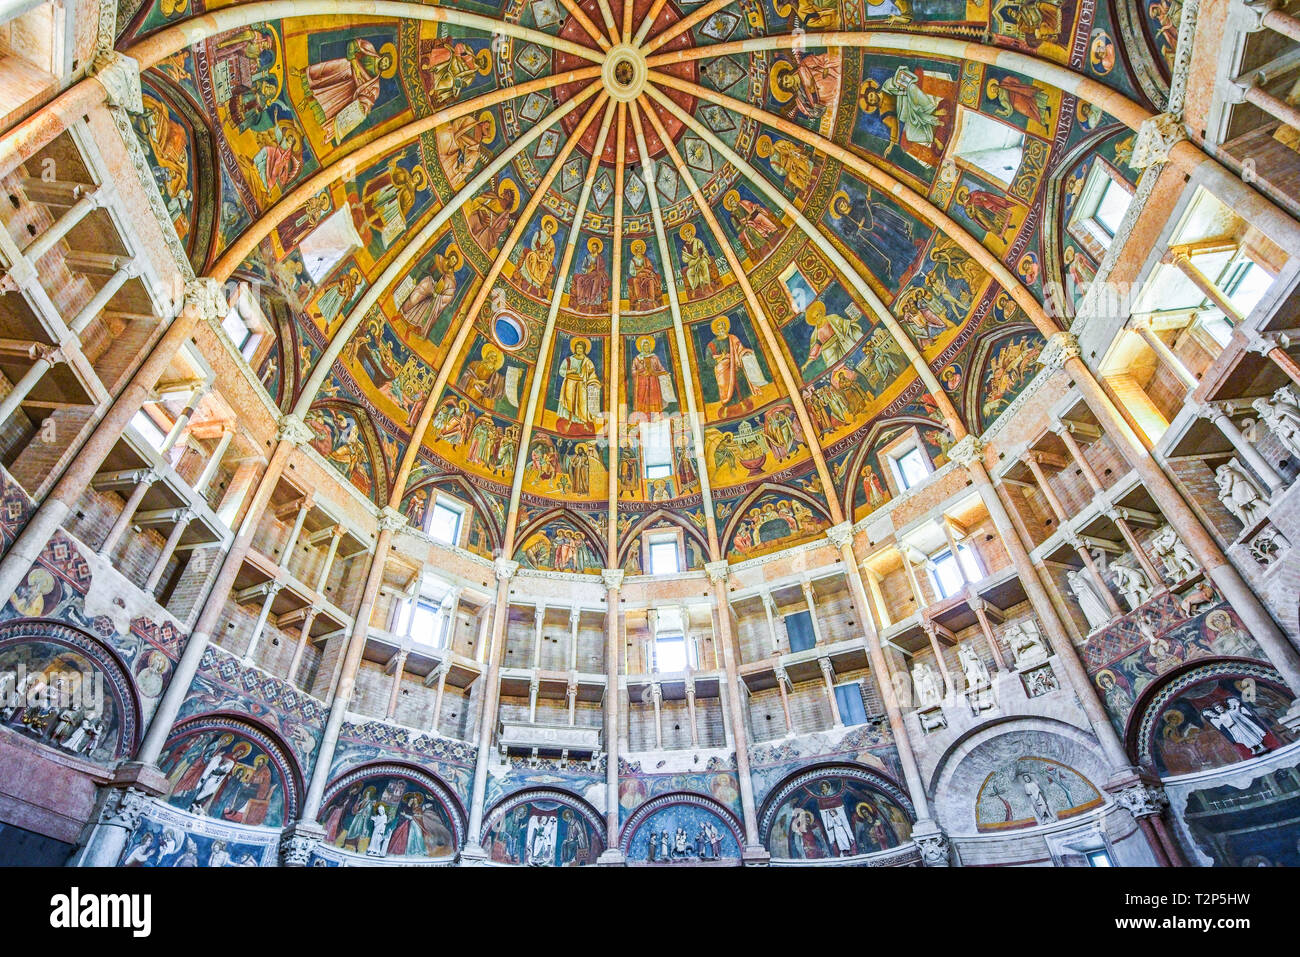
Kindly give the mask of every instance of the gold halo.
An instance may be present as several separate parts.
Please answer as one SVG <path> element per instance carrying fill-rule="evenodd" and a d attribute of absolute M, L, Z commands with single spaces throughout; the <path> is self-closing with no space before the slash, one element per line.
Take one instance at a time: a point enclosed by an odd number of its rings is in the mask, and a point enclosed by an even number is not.
<path fill-rule="evenodd" d="M 770 72 L 768 85 L 772 96 L 778 103 L 788 103 L 794 96 L 794 92 L 781 88 L 781 79 L 785 76 L 793 73 L 795 67 L 786 60 L 776 60 Z"/>
<path fill-rule="evenodd" d="M 696 234 L 696 230 L 694 224 L 690 223 L 686 223 L 680 228 L 679 235 L 683 240 L 688 242 L 695 238 Z"/>
<path fill-rule="evenodd" d="M 630 245 L 630 250 L 635 255 L 640 255 L 645 253 L 646 249 L 646 243 L 640 239 L 636 239 Z"/>
<path fill-rule="evenodd" d="M 641 353 L 649 353 L 654 351 L 655 344 L 653 337 L 646 335 L 639 337 L 636 341 L 637 350 Z"/>
<path fill-rule="evenodd" d="M 586 247 L 591 254 L 599 254 L 603 249 L 603 241 L 596 237 L 592 237 L 588 242 Z"/>
<path fill-rule="evenodd" d="M 494 114 L 490 111 L 485 110 L 479 115 L 477 123 L 480 125 L 486 123 L 488 127 L 488 131 L 481 142 L 485 144 L 492 142 L 496 137 L 496 124 Z"/>
<path fill-rule="evenodd" d="M 846 204 L 846 211 L 852 208 L 852 201 L 845 190 L 839 190 L 832 195 L 828 208 L 833 219 L 839 219 L 843 218 L 843 214 L 836 209 L 840 201 Z"/>
<path fill-rule="evenodd" d="M 518 188 L 512 180 L 504 180 L 498 189 L 498 195 L 503 195 L 507 193 L 512 197 L 511 202 L 507 208 L 507 212 L 514 212 L 518 210 L 520 202 L 520 196 Z"/>
<path fill-rule="evenodd" d="M 759 157 L 765 159 L 771 156 L 773 152 L 774 146 L 772 139 L 766 135 L 761 135 L 758 139 L 755 145 L 756 152 Z"/>
<path fill-rule="evenodd" d="M 487 76 L 492 72 L 493 66 L 492 55 L 490 49 L 483 49 L 476 54 L 474 59 L 477 65 L 477 70 L 480 75 Z"/>
<path fill-rule="evenodd" d="M 390 42 L 382 45 L 379 51 L 379 57 L 388 56 L 391 66 L 386 70 L 381 70 L 381 75 L 385 78 L 391 78 L 396 72 L 398 61 L 398 56 L 396 44 Z"/>
<path fill-rule="evenodd" d="M 549 236 L 554 236 L 558 229 L 558 224 L 553 216 L 547 215 L 541 219 L 541 231 L 545 233 Z"/>
<path fill-rule="evenodd" d="M 986 86 L 985 91 L 986 95 L 991 99 L 996 99 L 998 95 L 997 91 L 1001 90 L 998 80 L 995 78 L 990 78 Z"/>
<path fill-rule="evenodd" d="M 504 363 L 504 356 L 503 352 L 491 343 L 485 342 L 481 349 L 481 361 L 489 365 L 494 371 L 500 368 Z"/>
<path fill-rule="evenodd" d="M 710 325 L 710 330 L 716 334 L 725 334 L 730 332 L 730 324 L 729 317 L 724 315 L 716 318 Z"/>
<path fill-rule="evenodd" d="M 739 204 L 740 198 L 737 190 L 731 189 L 724 195 L 722 203 L 724 209 L 730 210 Z"/>
<path fill-rule="evenodd" d="M 811 326 L 816 326 L 826 315 L 826 307 L 824 303 L 818 300 L 814 300 L 805 308 L 805 322 Z"/>
<path fill-rule="evenodd" d="M 454 260 L 457 265 L 452 267 L 452 272 L 456 269 L 462 261 L 462 255 L 457 244 L 451 243 L 444 254 L 444 259 L 448 261 Z"/>
<path fill-rule="evenodd" d="M 585 337 L 579 336 L 570 340 L 570 352 L 576 352 L 579 345 L 582 346 L 585 354 L 590 355 L 590 340 Z"/>

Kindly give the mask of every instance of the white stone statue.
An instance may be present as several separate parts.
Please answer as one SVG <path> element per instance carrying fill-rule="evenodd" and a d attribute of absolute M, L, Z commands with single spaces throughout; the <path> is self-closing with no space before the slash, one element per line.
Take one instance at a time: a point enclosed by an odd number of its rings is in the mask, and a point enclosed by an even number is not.
<path fill-rule="evenodd" d="M 938 706 L 942 698 L 942 692 L 939 677 L 933 668 L 927 663 L 919 663 L 913 666 L 912 672 L 917 708 L 926 709 Z"/>
<path fill-rule="evenodd" d="M 1149 543 L 1153 553 L 1163 563 L 1166 576 L 1171 583 L 1178 583 L 1196 574 L 1199 567 L 1186 546 L 1179 538 L 1171 526 L 1165 525 L 1153 536 Z"/>
<path fill-rule="evenodd" d="M 968 690 L 991 687 L 991 680 L 989 671 L 985 663 L 969 644 L 964 643 L 958 645 L 958 655 L 964 674 Z"/>
<path fill-rule="evenodd" d="M 1261 397 L 1254 400 L 1252 406 L 1269 429 L 1279 440 L 1291 455 L 1300 457 L 1300 400 L 1289 387 L 1285 386 L 1276 391 L 1271 400 Z"/>
<path fill-rule="evenodd" d="M 1132 611 L 1149 600 L 1153 592 L 1152 584 L 1148 581 L 1147 577 L 1141 570 L 1117 564 L 1111 564 L 1110 570 L 1113 580 Z"/>
<path fill-rule="evenodd" d="M 1111 615 L 1106 604 L 1089 580 L 1086 572 L 1073 570 L 1066 573 L 1070 589 L 1074 596 L 1089 625 L 1090 632 L 1109 624 Z"/>
<path fill-rule="evenodd" d="M 1041 663 L 1047 659 L 1048 652 L 1036 622 L 1029 619 L 1023 619 L 1014 623 L 1005 630 L 1003 636 L 1013 654 L 1016 668 L 1022 670 Z"/>
<path fill-rule="evenodd" d="M 1268 506 L 1268 499 L 1262 490 L 1235 458 L 1218 467 L 1215 472 L 1216 483 L 1219 489 L 1218 499 L 1248 528 L 1253 527 L 1264 517 Z"/>

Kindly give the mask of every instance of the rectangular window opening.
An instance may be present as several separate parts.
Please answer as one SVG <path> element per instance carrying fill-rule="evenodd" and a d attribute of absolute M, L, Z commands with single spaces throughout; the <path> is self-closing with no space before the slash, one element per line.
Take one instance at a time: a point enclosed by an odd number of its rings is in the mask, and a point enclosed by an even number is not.
<path fill-rule="evenodd" d="M 433 539 L 449 546 L 457 546 L 459 542 L 463 516 L 463 512 L 459 509 L 439 501 L 434 504 L 430 518 L 428 532 Z"/>

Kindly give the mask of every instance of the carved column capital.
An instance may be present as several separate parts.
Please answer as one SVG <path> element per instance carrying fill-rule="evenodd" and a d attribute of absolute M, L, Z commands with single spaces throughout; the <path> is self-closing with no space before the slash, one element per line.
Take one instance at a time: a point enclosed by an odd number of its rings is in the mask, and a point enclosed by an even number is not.
<path fill-rule="evenodd" d="M 494 560 L 494 567 L 496 578 L 500 581 L 507 581 L 514 577 L 519 568 L 519 563 L 505 558 L 498 558 Z"/>
<path fill-rule="evenodd" d="M 948 839 L 942 829 L 934 821 L 922 821 L 913 829 L 912 840 L 917 846 L 921 854 L 923 865 L 927 867 L 950 867 L 950 847 Z"/>
<path fill-rule="evenodd" d="M 398 510 L 389 506 L 385 506 L 378 515 L 377 526 L 380 531 L 387 531 L 395 533 L 406 527 L 409 523 L 409 518 Z"/>
<path fill-rule="evenodd" d="M 1159 815 L 1169 802 L 1163 786 L 1144 779 L 1135 779 L 1111 791 L 1116 803 L 1131 813 L 1135 819 Z"/>
<path fill-rule="evenodd" d="M 92 67 L 92 75 L 104 87 L 109 103 L 130 113 L 139 114 L 143 112 L 143 108 L 139 66 L 135 59 L 117 51 L 105 51 L 96 55 Z"/>
<path fill-rule="evenodd" d="M 725 560 L 706 563 L 704 567 L 711 582 L 716 583 L 725 581 L 728 577 L 729 573 L 729 563 Z"/>
<path fill-rule="evenodd" d="M 1177 143 L 1186 138 L 1186 131 L 1181 119 L 1169 113 L 1162 113 L 1151 117 L 1142 123 L 1139 129 L 1129 163 L 1130 167 L 1136 170 L 1144 170 L 1150 166 L 1166 162 Z"/>
<path fill-rule="evenodd" d="M 835 675 L 833 665 L 829 657 L 822 657 L 818 659 L 818 664 L 824 679 L 828 682 L 833 682 Z"/>
<path fill-rule="evenodd" d="M 973 464 L 982 459 L 985 443 L 975 436 L 969 434 L 948 449 L 948 458 L 962 468 L 968 468 Z"/>
<path fill-rule="evenodd" d="M 148 804 L 149 794 L 146 790 L 132 786 L 111 788 L 100 810 L 99 822 L 104 825 L 122 828 L 130 832 L 136 829 Z"/>
<path fill-rule="evenodd" d="M 852 523 L 845 521 L 827 528 L 825 532 L 827 539 L 839 549 L 851 544 L 853 537 L 853 530 Z"/>
<path fill-rule="evenodd" d="M 220 323 L 225 316 L 228 306 L 220 283 L 211 277 L 200 277 L 186 282 L 184 288 L 184 302 L 186 306 L 197 309 L 201 320 Z"/>
<path fill-rule="evenodd" d="M 1049 337 L 1037 360 L 1039 364 L 1049 371 L 1061 368 L 1067 359 L 1077 357 L 1081 354 L 1078 340 L 1073 334 L 1062 331 L 1055 333 Z"/>
<path fill-rule="evenodd" d="M 601 570 L 601 577 L 606 588 L 610 590 L 621 588 L 625 577 L 625 571 L 622 569 L 606 568 Z"/>
<path fill-rule="evenodd" d="M 282 832 L 279 848 L 282 867 L 308 867 L 312 851 L 324 838 L 324 829 L 314 822 L 298 821 Z"/>
<path fill-rule="evenodd" d="M 297 414 L 289 413 L 282 416 L 278 422 L 277 435 L 277 440 L 288 442 L 294 445 L 303 445 L 312 441 L 316 434 Z"/>

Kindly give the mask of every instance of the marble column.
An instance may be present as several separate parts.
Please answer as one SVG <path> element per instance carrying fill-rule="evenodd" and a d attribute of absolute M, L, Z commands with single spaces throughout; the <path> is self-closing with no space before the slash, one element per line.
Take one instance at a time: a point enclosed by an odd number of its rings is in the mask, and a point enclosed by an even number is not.
<path fill-rule="evenodd" d="M 879 691 L 896 748 L 905 786 L 916 814 L 912 837 L 921 853 L 925 866 L 947 866 L 949 862 L 949 845 L 943 831 L 932 817 L 928 798 L 907 729 L 894 680 L 869 612 L 869 598 L 853 546 L 854 535 L 851 523 L 846 522 L 827 528 L 826 537 L 840 551 L 853 604 L 857 610 L 872 675 Z"/>
<path fill-rule="evenodd" d="M 114 522 L 97 550 L 97 554 L 104 558 L 108 557 L 122 536 L 130 526 L 136 512 L 144 497 L 152 486 L 159 478 L 158 473 L 151 469 L 137 471 L 133 476 L 136 484 L 126 499 L 122 510 Z"/>
<path fill-rule="evenodd" d="M 811 581 L 806 579 L 800 582 L 813 632 L 815 645 L 819 647 L 823 645 L 824 641 L 820 622 L 815 603 L 815 595 Z"/>
<path fill-rule="evenodd" d="M 829 657 L 822 657 L 818 660 L 832 717 L 833 726 L 840 729 L 844 724 L 835 689 L 835 678 L 833 665 Z"/>
<path fill-rule="evenodd" d="M 606 850 L 600 855 L 599 864 L 620 866 L 625 860 L 619 848 L 619 797 L 620 725 L 622 694 L 619 683 L 622 642 L 620 592 L 625 573 L 623 569 L 602 569 L 602 579 L 606 589 L 605 665 L 605 686 L 603 704 L 603 734 L 605 754 L 605 838 Z"/>
<path fill-rule="evenodd" d="M 778 662 L 774 668 L 783 714 L 786 736 L 793 735 L 792 718 L 789 697 L 790 680 L 783 666 Z"/>
<path fill-rule="evenodd" d="M 938 629 L 934 622 L 924 617 L 921 621 L 921 627 L 928 639 L 935 661 L 936 666 L 941 674 L 945 689 L 945 695 L 951 699 L 957 694 L 957 689 L 938 639 Z"/>
<path fill-rule="evenodd" d="M 771 649 L 773 654 L 779 654 L 779 638 L 775 620 L 776 616 L 776 607 L 770 592 L 761 592 L 761 597 L 771 641 Z"/>
<path fill-rule="evenodd" d="M 223 425 L 221 436 L 198 477 L 192 487 L 196 494 L 203 495 L 214 478 L 233 439 L 235 432 L 234 425 L 228 423 Z"/>
<path fill-rule="evenodd" d="M 742 859 L 746 864 L 765 865 L 771 857 L 760 842 L 750 767 L 747 736 L 739 684 L 731 614 L 726 584 L 730 572 L 726 559 L 707 563 L 705 568 L 712 585 L 719 629 L 718 639 L 722 647 L 723 665 L 722 681 L 726 689 L 726 707 L 729 713 L 729 724 L 733 738 L 742 809 L 745 845 L 742 851 Z"/>
<path fill-rule="evenodd" d="M 174 516 L 174 524 L 154 565 L 142 589 L 149 594 L 153 595 L 180 541 L 194 514 L 191 508 L 186 507 L 177 510 Z"/>
<path fill-rule="evenodd" d="M 269 617 L 275 599 L 284 586 L 282 582 L 272 581 L 267 584 L 265 596 L 248 645 L 242 660 L 245 666 L 253 665 L 255 654 Z"/>
<path fill-rule="evenodd" d="M 481 843 L 489 762 L 496 730 L 498 705 L 500 694 L 500 669 L 506 642 L 506 632 L 509 616 L 509 586 L 519 567 L 517 562 L 498 557 L 494 564 L 497 583 L 486 669 L 481 679 L 483 690 L 480 701 L 475 768 L 471 792 L 469 820 L 465 845 L 460 853 L 460 863 L 475 864 L 487 860 L 487 854 Z"/>
<path fill-rule="evenodd" d="M 1263 480 L 1270 490 L 1270 498 L 1288 488 L 1286 481 L 1243 434 L 1228 415 L 1217 405 L 1207 404 L 1199 408 L 1199 413 L 1213 423 L 1230 443 L 1239 456 L 1252 471 Z"/>
<path fill-rule="evenodd" d="M 392 721 L 395 713 L 399 698 L 408 652 L 405 648 L 398 652 L 393 661 L 393 674 L 385 714 L 386 720 Z"/>
<path fill-rule="evenodd" d="M 989 650 L 994 660 L 996 669 L 1000 673 L 1005 672 L 1009 669 L 993 631 L 987 613 L 987 603 L 982 599 L 975 597 L 970 600 L 971 607 L 975 614 Z"/>

